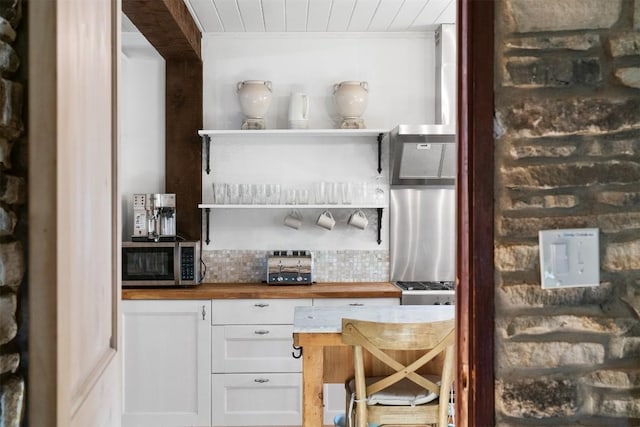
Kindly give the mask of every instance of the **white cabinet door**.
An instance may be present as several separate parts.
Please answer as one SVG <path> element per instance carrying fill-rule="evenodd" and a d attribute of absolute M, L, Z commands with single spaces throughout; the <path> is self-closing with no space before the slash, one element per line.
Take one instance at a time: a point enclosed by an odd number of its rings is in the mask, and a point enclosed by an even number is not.
<path fill-rule="evenodd" d="M 217 325 L 212 327 L 212 373 L 268 372 L 301 372 L 301 359 L 296 359 L 292 356 L 293 350 L 293 325 L 268 325 Z"/>
<path fill-rule="evenodd" d="M 205 426 L 210 424 L 210 363 L 211 357 L 210 328 L 210 301 L 139 301 L 127 300 L 122 302 L 123 322 L 123 426 L 183 427 L 189 425 Z"/>
<path fill-rule="evenodd" d="M 258 373 L 254 374 L 213 374 L 212 385 L 213 406 L 212 411 L 213 425 L 217 426 L 296 425 L 301 425 L 302 389 L 302 381 L 300 373 Z"/>

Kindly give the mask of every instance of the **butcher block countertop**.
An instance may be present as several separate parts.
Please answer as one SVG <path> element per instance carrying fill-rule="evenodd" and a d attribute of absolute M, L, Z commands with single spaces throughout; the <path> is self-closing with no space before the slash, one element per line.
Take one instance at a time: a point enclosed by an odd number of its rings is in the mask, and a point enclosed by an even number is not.
<path fill-rule="evenodd" d="M 272 285 L 253 283 L 204 283 L 196 287 L 184 288 L 122 288 L 122 300 L 174 300 L 187 299 L 191 300 L 224 299 L 248 299 L 307 298 L 400 298 L 401 290 L 389 282 L 343 282 L 339 283 L 317 283 L 310 285 Z"/>

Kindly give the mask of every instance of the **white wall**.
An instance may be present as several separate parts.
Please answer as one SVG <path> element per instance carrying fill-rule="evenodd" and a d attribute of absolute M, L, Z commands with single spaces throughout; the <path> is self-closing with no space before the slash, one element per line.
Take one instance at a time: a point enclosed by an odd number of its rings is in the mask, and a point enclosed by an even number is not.
<path fill-rule="evenodd" d="M 237 81 L 256 79 L 273 81 L 274 97 L 266 119 L 270 128 L 286 128 L 289 96 L 292 91 L 306 91 L 311 97 L 310 128 L 335 128 L 338 120 L 333 101 L 333 84 L 345 80 L 366 80 L 369 84 L 369 104 L 363 116 L 367 127 L 388 130 L 400 123 L 434 123 L 435 51 L 433 33 L 370 34 L 334 33 L 265 34 L 204 34 L 202 46 L 204 69 L 204 127 L 210 129 L 239 129 L 242 119 L 236 91 Z M 165 82 L 164 61 L 140 33 L 123 33 L 121 116 L 121 186 L 123 217 L 123 238 L 128 239 L 131 232 L 131 194 L 141 192 L 164 192 L 164 162 Z M 213 174 L 203 174 L 203 202 L 211 202 L 211 182 L 273 182 L 285 185 L 308 184 L 315 181 L 375 181 L 377 163 L 375 143 L 353 143 L 319 138 L 299 145 L 290 139 L 268 143 L 261 140 L 248 144 L 214 141 L 212 157 Z M 365 232 L 345 226 L 350 210 L 333 211 L 339 221 L 334 231 L 327 232 L 312 224 L 320 211 L 304 210 L 305 224 L 298 232 L 281 226 L 287 210 L 271 210 L 216 210 L 212 215 L 212 243 L 206 249 L 271 249 L 275 247 L 309 249 L 388 249 L 388 210 L 383 215 L 383 243 L 379 246 L 375 241 L 375 210 L 367 210 L 371 225 Z"/>
<path fill-rule="evenodd" d="M 204 124 L 206 129 L 239 129 L 243 119 L 236 91 L 237 82 L 245 80 L 271 80 L 273 85 L 273 99 L 266 117 L 268 128 L 286 128 L 289 98 L 291 92 L 302 91 L 310 95 L 310 128 L 323 129 L 336 128 L 339 121 L 334 107 L 333 84 L 347 80 L 367 80 L 369 87 L 369 104 L 363 116 L 367 128 L 387 131 L 401 123 L 434 123 L 435 47 L 433 33 L 389 33 L 383 34 L 323 33 L 265 34 L 206 34 L 202 46 L 204 66 Z M 212 203 L 212 182 L 253 183 L 279 183 L 282 187 L 308 185 L 318 181 L 353 182 L 366 181 L 371 188 L 376 181 L 377 147 L 374 136 L 367 142 L 331 137 L 258 136 L 252 139 L 236 137 L 216 137 L 212 144 L 212 174 L 203 174 L 203 202 Z M 299 230 L 288 229 L 281 222 L 289 209 L 216 209 L 211 214 L 211 244 L 204 249 L 237 249 L 388 250 L 388 208 L 384 211 L 382 225 L 382 245 L 377 245 L 376 210 L 366 209 L 370 227 L 363 231 L 347 226 L 346 221 L 353 209 L 333 209 L 337 224 L 334 230 L 327 231 L 313 224 L 322 210 L 303 208 L 304 224 Z M 388 196 L 388 147 L 385 143 L 383 171 L 386 190 Z"/>
<path fill-rule="evenodd" d="M 286 128 L 288 103 L 291 92 L 300 91 L 308 93 L 311 99 L 309 128 L 335 128 L 338 120 L 333 99 L 333 84 L 348 80 L 368 81 L 369 85 L 369 103 L 363 117 L 368 128 L 391 128 L 400 123 L 434 123 L 435 51 L 434 32 L 424 33 L 318 33 L 206 34 L 203 39 L 202 50 L 204 65 L 204 126 L 209 129 L 239 129 L 243 119 L 236 91 L 237 82 L 247 80 L 271 80 L 273 85 L 273 99 L 266 118 L 268 128 Z"/>
<path fill-rule="evenodd" d="M 212 144 L 211 175 L 203 174 L 203 201 L 211 203 L 213 199 L 213 182 L 247 183 L 264 183 L 281 184 L 283 191 L 287 188 L 306 188 L 310 190 L 309 203 L 313 203 L 313 182 L 366 182 L 371 197 L 376 185 L 377 167 L 377 144 L 375 135 L 354 138 L 340 137 L 260 136 L 253 137 L 236 136 L 226 137 L 215 137 Z M 335 228 L 329 232 L 313 223 L 323 210 L 299 205 L 281 209 L 214 209 L 211 214 L 211 244 L 204 249 L 246 249 L 261 250 L 290 249 L 294 248 L 312 250 L 388 250 L 388 208 L 384 211 L 382 225 L 382 245 L 377 245 L 377 213 L 373 208 L 364 211 L 369 220 L 369 226 L 363 231 L 347 225 L 346 221 L 354 209 L 350 208 L 329 209 L 337 221 Z M 304 218 L 302 227 L 296 230 L 283 226 L 283 219 L 292 208 L 298 208 Z M 384 144 L 382 188 L 385 192 L 385 200 L 388 204 L 388 144 Z"/>
<path fill-rule="evenodd" d="M 120 161 L 119 165 L 120 189 L 122 200 L 123 240 L 129 240 L 132 232 L 132 215 L 131 196 L 135 193 L 151 193 L 164 192 L 165 186 L 165 61 L 140 33 L 128 32 L 122 34 L 120 113 L 121 127 Z"/>

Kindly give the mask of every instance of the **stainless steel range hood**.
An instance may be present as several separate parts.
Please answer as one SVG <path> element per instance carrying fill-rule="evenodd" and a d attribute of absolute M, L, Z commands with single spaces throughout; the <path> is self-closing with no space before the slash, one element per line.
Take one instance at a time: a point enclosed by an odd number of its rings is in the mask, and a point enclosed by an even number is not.
<path fill-rule="evenodd" d="M 392 175 L 391 180 L 391 185 L 451 185 L 455 184 L 456 168 L 456 137 L 449 126 L 437 125 L 399 125 L 390 132 L 391 164 Z"/>
<path fill-rule="evenodd" d="M 451 185 L 455 184 L 456 166 L 455 124 L 456 110 L 456 33 L 454 24 L 441 24 L 435 33 L 436 47 L 436 55 L 435 124 L 402 124 L 393 129 L 390 134 L 392 185 Z"/>

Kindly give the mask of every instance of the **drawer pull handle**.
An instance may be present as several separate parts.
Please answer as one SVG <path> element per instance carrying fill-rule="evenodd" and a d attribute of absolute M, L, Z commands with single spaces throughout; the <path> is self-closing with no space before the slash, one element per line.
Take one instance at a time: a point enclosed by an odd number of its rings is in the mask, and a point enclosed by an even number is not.
<path fill-rule="evenodd" d="M 268 307 L 269 305 L 270 304 L 262 303 L 257 303 L 253 305 L 256 307 L 263 308 L 265 307 Z"/>
<path fill-rule="evenodd" d="M 349 306 L 364 306 L 364 304 L 362 303 L 349 303 Z"/>
<path fill-rule="evenodd" d="M 264 335 L 269 334 L 270 331 L 268 330 L 258 330 L 254 331 L 254 334 L 260 335 Z"/>
<path fill-rule="evenodd" d="M 261 378 L 254 379 L 254 382 L 259 383 L 265 383 L 269 382 L 269 379 L 262 378 Z"/>

